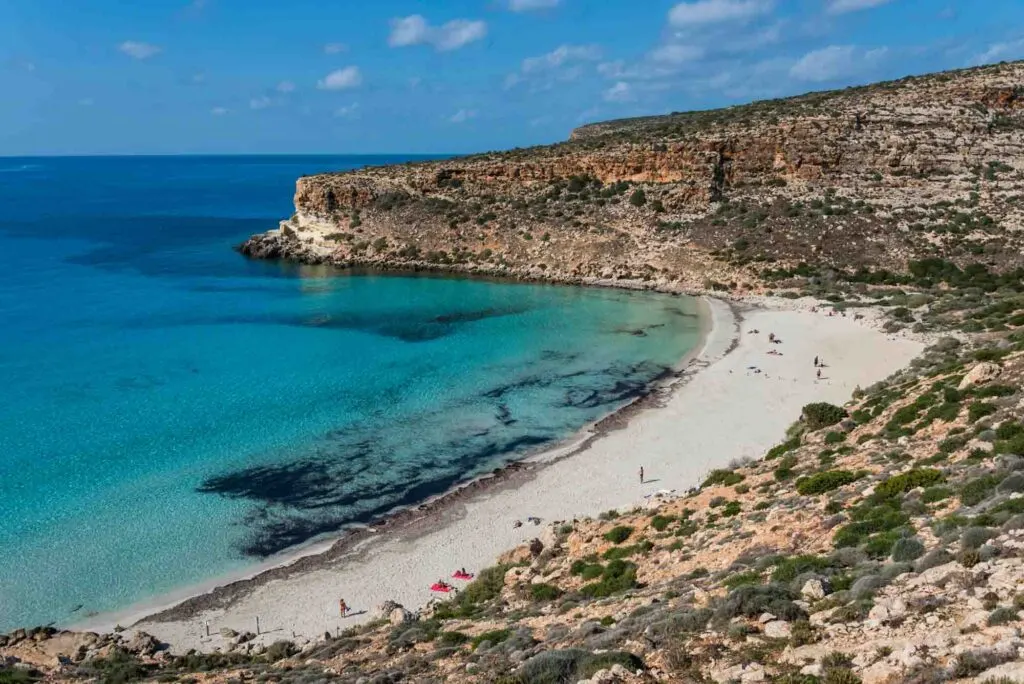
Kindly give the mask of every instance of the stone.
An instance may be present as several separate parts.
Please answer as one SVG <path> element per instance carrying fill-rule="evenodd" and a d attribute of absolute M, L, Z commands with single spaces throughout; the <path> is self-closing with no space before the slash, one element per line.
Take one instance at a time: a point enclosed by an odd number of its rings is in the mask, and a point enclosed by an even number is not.
<path fill-rule="evenodd" d="M 413 613 L 407 610 L 403 606 L 398 606 L 391 611 L 388 616 L 388 620 L 392 626 L 396 626 L 408 623 L 414 621 L 415 617 Z"/>
<path fill-rule="evenodd" d="M 765 612 L 766 613 L 761 614 L 759 618 L 759 623 L 765 624 L 777 619 L 777 617 L 773 614 Z"/>
<path fill-rule="evenodd" d="M 145 632 L 141 631 L 134 634 L 124 648 L 129 652 L 144 656 L 151 656 L 165 647 L 162 643 L 153 636 Z"/>
<path fill-rule="evenodd" d="M 999 377 L 1002 371 L 1001 367 L 994 363 L 990 362 L 980 362 L 968 372 L 960 383 L 958 389 L 964 390 L 973 386 L 987 383 Z"/>
<path fill-rule="evenodd" d="M 1014 682 L 1019 682 L 1024 683 L 1024 662 L 1017 662 L 1004 663 L 986 670 L 979 675 L 976 681 L 982 682 L 991 680 L 996 681 L 1008 680 Z"/>
<path fill-rule="evenodd" d="M 791 636 L 791 627 L 789 622 L 781 620 L 773 620 L 765 624 L 763 629 L 765 637 L 781 639 L 788 638 Z"/>
<path fill-rule="evenodd" d="M 221 636 L 228 639 L 232 639 L 238 636 L 238 632 L 228 627 L 222 627 L 219 631 Z"/>
<path fill-rule="evenodd" d="M 402 605 L 392 600 L 386 600 L 375 608 L 372 617 L 375 620 L 380 620 L 385 619 L 390 620 L 391 613 L 397 608 L 402 608 Z"/>
<path fill-rule="evenodd" d="M 539 556 L 545 548 L 543 542 L 538 538 L 533 538 L 529 543 L 529 551 L 532 556 L 535 557 Z"/>
<path fill-rule="evenodd" d="M 801 595 L 811 601 L 823 599 L 829 592 L 828 584 L 819 579 L 810 579 L 805 583 L 801 589 Z"/>

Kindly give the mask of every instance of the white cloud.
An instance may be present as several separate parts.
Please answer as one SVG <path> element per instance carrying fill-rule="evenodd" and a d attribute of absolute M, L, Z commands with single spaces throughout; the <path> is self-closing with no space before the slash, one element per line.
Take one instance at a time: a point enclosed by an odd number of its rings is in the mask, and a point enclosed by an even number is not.
<path fill-rule="evenodd" d="M 278 92 L 285 93 L 291 93 L 296 89 L 296 85 L 290 81 L 282 81 L 276 85 L 276 89 Z"/>
<path fill-rule="evenodd" d="M 249 105 L 251 109 L 256 110 L 265 109 L 273 104 L 272 100 L 264 95 L 250 99 Z"/>
<path fill-rule="evenodd" d="M 521 67 L 522 73 L 530 73 L 546 69 L 556 68 L 570 61 L 595 60 L 600 58 L 601 52 L 600 47 L 596 45 L 563 45 L 550 52 L 540 56 L 527 58 L 523 60 Z"/>
<path fill-rule="evenodd" d="M 702 47 L 690 45 L 672 44 L 659 47 L 652 51 L 649 56 L 653 61 L 670 64 L 679 65 L 696 61 L 704 57 L 705 51 Z"/>
<path fill-rule="evenodd" d="M 806 54 L 789 69 L 790 76 L 798 80 L 814 82 L 822 82 L 859 74 L 874 67 L 885 58 L 889 50 L 885 48 L 863 51 L 854 46 L 830 46 Z"/>
<path fill-rule="evenodd" d="M 323 46 L 323 50 L 324 54 L 332 55 L 341 53 L 347 51 L 348 47 L 346 44 L 338 42 L 331 42 L 333 43 L 328 43 Z"/>
<path fill-rule="evenodd" d="M 456 19 L 439 26 L 431 26 L 422 15 L 412 15 L 404 18 L 396 18 L 391 21 L 391 31 L 388 42 L 391 47 L 400 47 L 423 44 L 429 44 L 439 51 L 448 51 L 457 49 L 485 37 L 487 32 L 487 26 L 484 21 L 474 20 Z"/>
<path fill-rule="evenodd" d="M 1024 38 L 1018 40 L 991 44 L 986 51 L 976 56 L 970 60 L 970 65 L 979 65 L 988 64 L 1024 58 Z"/>
<path fill-rule="evenodd" d="M 211 114 L 215 116 L 222 116 L 228 114 L 229 110 L 223 107 L 215 107 L 210 110 Z"/>
<path fill-rule="evenodd" d="M 632 87 L 627 83 L 623 81 L 619 81 L 604 92 L 603 96 L 606 101 L 613 102 L 627 102 L 631 101 L 635 98 Z"/>
<path fill-rule="evenodd" d="M 340 107 L 336 109 L 333 113 L 335 117 L 344 118 L 352 118 L 357 115 L 359 108 L 359 103 L 353 103 L 353 104 Z"/>
<path fill-rule="evenodd" d="M 560 0 L 508 0 L 509 9 L 514 12 L 523 12 L 556 7 L 560 4 Z"/>
<path fill-rule="evenodd" d="M 694 2 L 684 2 L 676 5 L 669 11 L 669 21 L 672 26 L 683 27 L 734 21 L 744 21 L 770 12 L 774 4 L 773 0 L 698 0 Z"/>
<path fill-rule="evenodd" d="M 325 78 L 317 82 L 317 88 L 325 90 L 342 90 L 357 87 L 362 83 L 362 76 L 358 67 L 354 66 L 349 66 L 344 68 L 336 70 L 328 74 Z"/>
<path fill-rule="evenodd" d="M 152 57 L 161 52 L 161 47 L 144 42 L 132 41 L 125 41 L 118 46 L 119 51 L 135 59 L 143 60 Z"/>
<path fill-rule="evenodd" d="M 827 11 L 832 14 L 839 14 L 872 8 L 887 4 L 893 0 L 829 0 Z"/>
<path fill-rule="evenodd" d="M 461 109 L 449 118 L 449 122 L 458 124 L 463 123 L 477 116 L 477 111 L 475 110 Z"/>

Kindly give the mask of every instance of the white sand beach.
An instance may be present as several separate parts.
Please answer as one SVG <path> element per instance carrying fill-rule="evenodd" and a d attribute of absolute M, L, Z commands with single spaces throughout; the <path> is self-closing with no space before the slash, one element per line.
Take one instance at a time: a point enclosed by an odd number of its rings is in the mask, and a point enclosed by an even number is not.
<path fill-rule="evenodd" d="M 539 535 L 541 528 L 525 522 L 532 515 L 548 523 L 635 505 L 662 489 L 681 493 L 700 482 L 707 472 L 738 458 L 757 458 L 781 439 L 804 405 L 814 401 L 845 402 L 857 385 L 865 387 L 904 366 L 924 348 L 920 341 L 879 332 L 869 313 L 865 320 L 809 312 L 807 303 L 768 300 L 771 307 L 745 310 L 738 326 L 726 303 L 710 300 L 714 323 L 700 355 L 690 363 L 695 372 L 675 387 L 661 405 L 638 412 L 623 428 L 610 430 L 573 455 L 548 464 L 515 486 L 499 485 L 467 497 L 435 516 L 432 529 L 389 532 L 361 543 L 342 558 L 324 562 L 318 569 L 264 582 L 226 607 L 170 622 L 143 621 L 136 626 L 171 644 L 176 653 L 192 648 L 209 651 L 226 645 L 218 630 L 254 631 L 258 615 L 264 644 L 281 639 L 311 640 L 368 619 L 376 606 L 390 599 L 413 609 L 431 600 L 430 584 L 463 566 L 473 573 L 494 563 L 497 555 Z M 358 615 L 343 620 L 338 617 L 338 598 L 344 598 Z M 817 380 L 812 360 L 819 355 L 828 366 Z M 110 615 L 101 621 L 75 627 L 111 628 Z M 783 340 L 778 346 L 768 343 L 769 332 Z M 641 485 L 637 472 L 642 465 L 648 481 Z M 766 354 L 776 348 L 782 356 Z M 526 523 L 515 529 L 514 520 Z"/>

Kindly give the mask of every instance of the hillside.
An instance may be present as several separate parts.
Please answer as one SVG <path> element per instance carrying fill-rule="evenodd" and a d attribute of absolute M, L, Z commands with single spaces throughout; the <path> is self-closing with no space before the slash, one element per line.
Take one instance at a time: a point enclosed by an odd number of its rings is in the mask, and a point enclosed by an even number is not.
<path fill-rule="evenodd" d="M 1024 105 L 1024 63 L 1012 63 L 704 112 L 586 125 L 563 144 L 433 162 L 374 168 L 302 178 L 297 183 L 294 215 L 276 230 L 250 240 L 240 248 L 251 256 L 391 268 L 458 270 L 569 282 L 617 281 L 670 290 L 727 290 L 739 293 L 776 286 L 779 276 L 805 262 L 814 270 L 884 269 L 906 273 L 909 261 L 935 257 L 961 266 L 978 261 L 999 272 L 1022 265 Z"/>

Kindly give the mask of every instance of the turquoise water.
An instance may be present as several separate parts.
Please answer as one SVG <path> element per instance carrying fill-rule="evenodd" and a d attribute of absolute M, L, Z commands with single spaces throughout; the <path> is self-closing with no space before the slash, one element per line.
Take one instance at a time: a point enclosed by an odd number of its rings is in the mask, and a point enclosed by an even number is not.
<path fill-rule="evenodd" d="M 402 160 L 398 158 L 280 157 L 184 158 L 0 159 L 0 384 L 0 632 L 21 625 L 74 622 L 230 572 L 353 523 L 370 520 L 399 505 L 414 503 L 557 440 L 628 400 L 696 343 L 699 326 L 693 300 L 660 295 L 453 279 L 358 275 L 245 260 L 230 247 L 289 214 L 295 178 L 301 174 Z"/>

